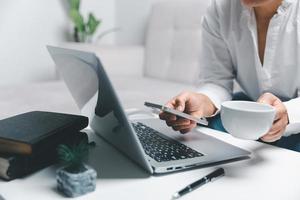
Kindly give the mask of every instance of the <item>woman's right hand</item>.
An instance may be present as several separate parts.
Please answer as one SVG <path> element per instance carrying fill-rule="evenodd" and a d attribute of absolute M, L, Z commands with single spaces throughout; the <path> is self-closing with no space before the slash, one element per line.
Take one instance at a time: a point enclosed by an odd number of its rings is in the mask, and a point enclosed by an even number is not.
<path fill-rule="evenodd" d="M 205 95 L 200 93 L 190 92 L 184 92 L 171 99 L 166 105 L 167 107 L 172 108 L 199 118 L 212 116 L 217 110 L 217 109 L 211 100 Z M 189 132 L 194 128 L 197 126 L 196 122 L 187 119 L 179 118 L 174 115 L 163 112 L 159 115 L 160 119 L 165 120 L 167 125 L 173 128 L 173 130 L 178 131 L 179 131 L 184 134 L 185 133 Z"/>

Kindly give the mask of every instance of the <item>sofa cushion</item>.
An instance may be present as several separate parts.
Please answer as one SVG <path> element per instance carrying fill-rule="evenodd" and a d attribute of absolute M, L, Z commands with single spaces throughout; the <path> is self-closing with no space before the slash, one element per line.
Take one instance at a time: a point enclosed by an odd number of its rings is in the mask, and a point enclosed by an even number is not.
<path fill-rule="evenodd" d="M 164 104 L 171 98 L 183 91 L 189 90 L 190 91 L 195 91 L 195 86 L 189 84 L 185 84 L 176 82 L 160 80 L 154 78 L 150 78 L 144 77 L 145 78 L 138 77 L 133 79 L 132 77 L 126 76 L 112 76 L 111 79 L 113 85 L 123 105 L 127 108 L 134 108 L 145 109 L 144 105 L 143 105 L 145 101 L 148 101 L 156 103 Z"/>
<path fill-rule="evenodd" d="M 145 76 L 152 77 L 168 80 L 190 83 L 194 83 L 197 79 L 200 60 L 199 59 L 201 39 L 201 24 L 202 18 L 206 11 L 206 9 L 210 3 L 210 0 L 205 0 L 201 1 L 197 0 L 189 0 L 181 1 L 175 0 L 177 1 L 170 1 L 158 3 L 154 5 L 152 11 L 149 22 L 146 38 Z"/>
<path fill-rule="evenodd" d="M 105 45 L 98 45 L 86 43 L 71 43 L 69 42 L 61 44 L 62 47 L 65 48 L 75 49 L 83 51 L 92 52 L 96 54 L 100 59 L 106 71 L 109 75 L 124 76 L 132 76 L 137 77 L 135 76 L 143 77 L 144 50 L 144 46 L 127 46 Z"/>
<path fill-rule="evenodd" d="M 75 102 L 63 81 L 52 81 L 54 82 L 35 83 L 18 85 L 0 86 L 0 111 L 0 119 L 25 112 L 36 110 L 79 114 L 80 112 Z M 187 90 L 188 89 L 193 90 L 193 86 L 185 84 L 181 84 L 168 81 L 164 81 L 148 78 L 142 78 L 140 77 L 132 78 L 132 76 L 111 76 L 110 78 L 116 91 L 125 109 L 126 108 L 133 108 L 146 109 L 143 105 L 144 101 L 150 101 L 163 104 L 172 97 L 176 95 L 183 90 Z"/>

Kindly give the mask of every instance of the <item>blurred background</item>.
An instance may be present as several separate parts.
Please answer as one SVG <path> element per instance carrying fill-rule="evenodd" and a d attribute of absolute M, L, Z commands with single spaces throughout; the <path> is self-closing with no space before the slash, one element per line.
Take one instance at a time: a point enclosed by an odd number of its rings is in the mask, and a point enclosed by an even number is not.
<path fill-rule="evenodd" d="M 74 23 L 70 16 L 71 0 L 15 0 L 11 1 L 7 0 L 0 0 L 0 85 L 15 84 L 53 80 L 57 78 L 53 62 L 47 52 L 45 47 L 47 44 L 54 45 L 59 45 L 70 42 L 74 42 Z M 87 22 L 89 13 L 92 13 L 95 18 L 101 22 L 92 37 L 88 42 L 97 45 L 139 45 L 143 44 L 147 19 L 152 5 L 156 2 L 165 0 L 81 0 L 80 9 L 80 13 Z"/>

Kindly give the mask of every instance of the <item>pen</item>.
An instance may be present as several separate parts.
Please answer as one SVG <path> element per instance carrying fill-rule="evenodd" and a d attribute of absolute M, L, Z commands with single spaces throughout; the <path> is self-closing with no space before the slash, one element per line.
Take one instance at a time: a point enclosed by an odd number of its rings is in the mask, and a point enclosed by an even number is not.
<path fill-rule="evenodd" d="M 209 182 L 211 182 L 218 178 L 219 178 L 225 175 L 225 172 L 223 168 L 218 168 L 218 169 L 209 174 L 202 178 L 192 183 L 176 193 L 172 196 L 172 199 L 177 199 L 186 194 L 191 192 L 205 184 Z"/>

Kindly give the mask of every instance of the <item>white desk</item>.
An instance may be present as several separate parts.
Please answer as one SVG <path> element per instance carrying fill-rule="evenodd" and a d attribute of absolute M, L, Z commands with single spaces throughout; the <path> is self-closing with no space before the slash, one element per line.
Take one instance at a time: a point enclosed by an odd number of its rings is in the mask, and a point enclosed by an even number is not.
<path fill-rule="evenodd" d="M 253 152 L 251 159 L 221 165 L 226 170 L 226 176 L 191 193 L 182 198 L 183 200 L 194 199 L 225 200 L 229 199 L 246 200 L 264 199 L 281 200 L 300 200 L 300 154 L 292 151 L 286 150 L 256 142 L 239 140 L 234 138 L 229 135 L 205 128 L 198 129 L 207 134 L 214 136 L 227 142 Z M 161 176 L 150 176 L 137 166 L 100 139 L 96 138 L 98 144 L 90 156 L 90 164 L 95 167 L 99 174 L 99 178 L 97 184 L 97 190 L 93 193 L 75 199 L 93 199 L 97 200 L 116 199 L 128 199 L 132 200 L 136 199 L 163 200 L 170 199 L 172 194 L 183 187 L 215 169 L 214 167 L 193 170 Z M 25 178 L 16 180 L 9 182 L 0 181 L 0 193 L 5 198 L 9 200 L 40 200 L 67 199 L 56 192 L 56 188 L 55 171 L 57 167 L 53 166 Z M 19 107 L 13 106 L 2 101 L 4 97 L 11 98 L 16 95 L 12 91 L 4 90 L 8 92 L 0 94 L 0 103 L 1 117 L 3 117 L 23 111 L 35 109 L 51 110 L 76 113 L 76 106 L 67 104 L 65 100 L 62 103 L 61 96 L 49 96 L 47 92 L 42 93 L 43 95 L 37 97 L 42 98 L 40 102 L 47 99 L 48 101 L 43 104 L 39 104 L 31 100 L 31 96 L 23 95 L 22 99 L 10 99 L 11 103 L 21 102 Z M 30 86 L 27 90 L 23 88 L 19 88 L 15 93 L 25 92 L 33 89 L 38 90 L 37 86 Z M 57 92 L 60 89 L 52 85 L 51 88 Z M 51 107 L 45 105 L 49 104 L 49 99 L 52 99 Z M 58 106 L 61 101 L 61 108 L 53 107 L 54 105 Z M 62 88 L 61 94 L 66 91 Z"/>

